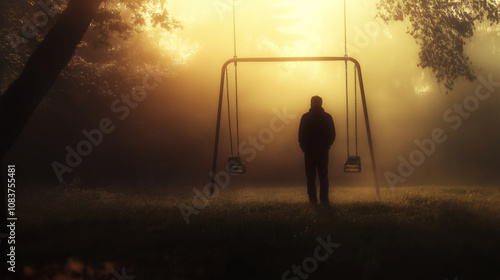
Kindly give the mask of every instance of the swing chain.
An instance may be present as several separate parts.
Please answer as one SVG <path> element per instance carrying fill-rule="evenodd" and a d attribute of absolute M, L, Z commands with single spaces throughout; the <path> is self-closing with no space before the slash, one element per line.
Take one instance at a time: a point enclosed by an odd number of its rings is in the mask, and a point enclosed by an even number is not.
<path fill-rule="evenodd" d="M 227 100 L 228 114 L 229 132 L 230 147 L 231 153 L 231 157 L 234 156 L 233 147 L 232 132 L 231 115 L 230 111 L 229 86 L 228 71 L 226 67 L 226 92 Z"/>
<path fill-rule="evenodd" d="M 237 156 L 240 157 L 240 150 L 239 131 L 239 112 L 238 95 L 238 91 L 237 72 L 237 65 L 235 62 L 235 98 L 236 106 L 235 111 L 236 109 L 236 132 L 237 150 Z"/>
<path fill-rule="evenodd" d="M 350 136 L 349 115 L 349 90 L 348 83 L 349 79 L 348 74 L 348 63 L 347 59 L 349 56 L 347 52 L 347 5 L 346 0 L 344 0 L 344 38 L 345 52 L 344 57 L 346 58 L 345 63 L 346 90 L 346 114 L 347 136 L 347 153 L 350 157 Z M 354 70 L 354 98 L 355 106 L 354 110 L 355 116 L 355 155 L 358 156 L 358 117 L 357 94 L 357 70 L 355 65 Z"/>
<path fill-rule="evenodd" d="M 236 60 L 234 64 L 235 74 L 235 95 L 236 109 L 235 107 L 236 113 L 236 130 L 237 152 L 237 156 L 240 157 L 240 153 L 239 128 L 239 119 L 238 88 L 238 83 L 237 76 L 238 78 L 237 67 L 237 62 Z M 233 28 L 234 50 L 234 59 L 237 59 L 237 48 L 236 29 L 236 15 L 235 4 L 235 0 L 233 0 Z"/>
<path fill-rule="evenodd" d="M 350 141 L 349 122 L 349 97 L 348 78 L 348 70 L 347 59 L 345 62 L 345 67 L 346 83 L 345 88 L 346 86 L 346 118 L 347 136 L 347 151 L 348 157 L 350 154 Z"/>
<path fill-rule="evenodd" d="M 349 141 L 350 143 L 349 128 L 349 99 L 348 78 L 348 64 L 347 59 L 348 55 L 347 50 L 347 18 L 346 20 L 347 15 L 346 0 L 344 0 L 344 38 L 345 52 L 344 57 L 346 58 L 345 63 L 345 70 L 346 86 L 345 84 L 346 92 L 346 115 L 347 137 L 347 153 L 349 157 L 350 151 L 350 146 Z"/>
<path fill-rule="evenodd" d="M 233 59 L 235 59 L 234 63 L 234 67 L 235 75 L 234 73 L 235 81 L 235 104 L 236 126 L 236 138 L 237 156 L 235 157 L 233 153 L 233 145 L 231 127 L 231 123 L 229 123 L 230 127 L 231 155 L 228 162 L 228 170 L 230 174 L 246 174 L 246 166 L 241 162 L 240 155 L 239 125 L 239 111 L 238 88 L 238 84 L 237 53 L 236 28 L 236 22 L 235 1 L 233 0 L 233 28 L 234 50 L 234 55 Z M 227 91 L 228 101 L 228 108 L 229 120 L 231 117 L 229 111 L 230 104 L 229 101 L 229 90 Z M 228 78 L 227 67 L 226 69 L 226 82 L 229 88 Z"/>
<path fill-rule="evenodd" d="M 357 75 L 357 70 L 355 66 L 354 68 L 354 80 L 355 90 L 354 92 L 355 96 L 354 101 L 355 99 L 355 155 L 358 156 L 358 114 L 357 95 L 357 82 L 358 84 Z"/>
<path fill-rule="evenodd" d="M 345 53 L 344 57 L 348 57 L 347 48 L 347 7 L 346 0 L 344 0 L 344 41 Z M 347 65 L 347 61 L 346 59 L 346 63 Z"/>

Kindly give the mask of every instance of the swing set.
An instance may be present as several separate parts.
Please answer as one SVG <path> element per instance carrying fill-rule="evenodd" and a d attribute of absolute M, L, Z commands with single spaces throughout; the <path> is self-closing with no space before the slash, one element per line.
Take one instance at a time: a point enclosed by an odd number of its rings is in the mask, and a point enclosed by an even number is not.
<path fill-rule="evenodd" d="M 348 56 L 347 51 L 347 19 L 346 0 L 344 0 L 344 25 L 345 53 L 344 57 L 278 57 L 256 58 L 238 58 L 236 52 L 236 17 L 234 4 L 233 0 L 233 25 L 234 47 L 234 57 L 228 60 L 223 64 L 221 73 L 218 106 L 216 129 L 213 160 L 211 184 L 211 193 L 213 196 L 214 191 L 219 144 L 219 140 L 224 94 L 224 88 L 226 88 L 230 149 L 230 156 L 228 160 L 227 168 L 228 174 L 235 175 L 245 174 L 247 170 L 240 157 L 238 97 L 238 63 L 261 63 L 265 62 L 269 63 L 278 62 L 325 62 L 329 61 L 345 63 L 346 87 L 346 113 L 347 135 L 347 159 L 344 165 L 344 173 L 361 173 L 361 159 L 358 153 L 358 104 L 357 100 L 358 92 L 358 82 L 363 111 L 374 179 L 376 194 L 380 196 L 374 151 L 368 115 L 366 100 L 360 63 L 355 59 Z M 351 154 L 350 140 L 349 107 L 349 90 L 348 67 L 349 62 L 354 63 L 354 115 L 355 153 Z M 233 142 L 233 135 L 231 119 L 231 108 L 229 88 L 228 66 L 234 64 L 235 88 L 235 102 L 236 152 L 234 152 Z"/>

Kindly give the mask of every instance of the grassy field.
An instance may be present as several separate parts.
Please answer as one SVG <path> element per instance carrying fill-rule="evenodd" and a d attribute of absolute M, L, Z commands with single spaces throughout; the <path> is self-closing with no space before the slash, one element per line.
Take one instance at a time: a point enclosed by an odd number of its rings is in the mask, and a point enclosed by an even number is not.
<path fill-rule="evenodd" d="M 384 189 L 378 200 L 372 188 L 335 187 L 331 189 L 331 207 L 315 207 L 306 203 L 305 187 L 284 187 L 260 188 L 229 186 L 217 196 L 210 199 L 208 205 L 197 215 L 191 215 L 189 226 L 184 220 L 178 207 L 179 203 L 191 205 L 194 194 L 190 189 L 167 191 L 161 188 L 120 188 L 114 187 L 93 189 L 67 188 L 34 188 L 18 193 L 18 214 L 17 243 L 18 269 L 22 279 L 133 279 L 122 276 L 123 271 L 137 279 L 424 279 L 500 279 L 500 187 L 432 186 L 402 187 L 394 190 Z M 292 269 L 292 265 L 303 266 L 305 260 L 314 256 L 315 248 L 319 247 L 318 237 L 326 241 L 329 235 L 332 242 L 340 244 L 326 260 L 316 260 L 317 268 L 309 261 L 309 273 L 302 267 L 302 275 L 292 273 L 282 278 L 284 272 Z"/>

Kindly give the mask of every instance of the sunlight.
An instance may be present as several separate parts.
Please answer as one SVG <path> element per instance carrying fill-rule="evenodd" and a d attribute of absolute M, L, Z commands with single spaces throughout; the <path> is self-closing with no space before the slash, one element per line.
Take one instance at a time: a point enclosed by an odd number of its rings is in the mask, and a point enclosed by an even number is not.
<path fill-rule="evenodd" d="M 423 96 L 429 94 L 430 92 L 431 87 L 426 78 L 425 72 L 422 72 L 419 78 L 413 78 L 413 83 L 415 91 L 415 93 L 419 96 Z"/>
<path fill-rule="evenodd" d="M 321 23 L 319 20 L 322 9 L 320 5 L 312 5 L 308 2 L 297 0 L 288 0 L 274 6 L 287 9 L 288 13 L 276 16 L 291 23 L 287 26 L 283 26 L 277 29 L 281 32 L 291 35 L 290 37 L 297 37 L 302 38 L 297 40 L 290 40 L 280 49 L 281 53 L 291 56 L 313 56 L 318 54 L 322 44 L 322 37 L 320 33 L 321 29 Z"/>
<path fill-rule="evenodd" d="M 143 14 L 145 21 L 144 30 L 148 37 L 148 41 L 154 46 L 155 46 L 161 50 L 160 56 L 170 58 L 175 65 L 181 65 L 186 63 L 193 55 L 197 53 L 200 47 L 199 44 L 194 44 L 185 39 L 179 38 L 175 32 L 170 32 L 158 25 L 154 27 L 153 18 L 156 14 L 160 14 L 169 9 L 167 1 L 162 1 L 154 2 L 152 1 L 145 5 L 147 9 Z"/>
<path fill-rule="evenodd" d="M 303 57 L 318 56 L 323 46 L 323 40 L 321 24 L 321 14 L 323 9 L 323 5 L 314 5 L 309 2 L 297 0 L 284 0 L 280 3 L 271 6 L 288 12 L 274 17 L 288 23 L 277 28 L 278 31 L 286 34 L 289 39 L 283 43 L 266 40 L 262 43 L 281 56 Z M 285 63 L 287 70 L 298 69 L 303 69 L 307 67 L 308 72 L 315 75 L 319 74 L 321 68 L 321 64 L 301 63 Z"/>
<path fill-rule="evenodd" d="M 185 40 L 179 38 L 174 34 L 168 32 L 157 28 L 152 28 L 155 32 L 150 35 L 151 40 L 157 40 L 158 47 L 163 50 L 165 50 L 165 55 L 169 56 L 172 60 L 174 64 L 179 65 L 185 64 L 191 57 L 197 53 L 200 48 L 199 44 L 193 44 Z"/>
<path fill-rule="evenodd" d="M 150 16 L 154 13 L 160 13 L 167 8 L 167 3 L 166 5 L 165 1 L 161 1 L 155 2 L 151 1 L 147 4 L 145 4 L 148 10 L 147 15 Z"/>

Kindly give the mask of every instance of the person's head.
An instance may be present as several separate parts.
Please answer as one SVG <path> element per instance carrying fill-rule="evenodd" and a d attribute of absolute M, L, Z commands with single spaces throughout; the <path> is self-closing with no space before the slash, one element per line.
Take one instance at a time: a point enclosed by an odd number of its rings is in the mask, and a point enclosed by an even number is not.
<path fill-rule="evenodd" d="M 311 108 L 318 108 L 322 107 L 322 98 L 316 95 L 311 98 Z"/>

